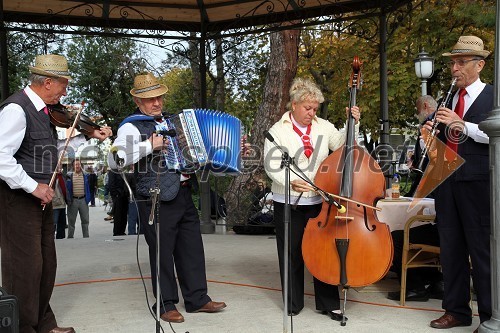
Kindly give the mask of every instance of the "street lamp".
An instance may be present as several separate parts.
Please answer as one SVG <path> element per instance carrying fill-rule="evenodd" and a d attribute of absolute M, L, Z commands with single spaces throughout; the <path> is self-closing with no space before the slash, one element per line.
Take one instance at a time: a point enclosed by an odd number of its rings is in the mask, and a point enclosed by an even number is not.
<path fill-rule="evenodd" d="M 433 74 L 434 68 L 434 58 L 429 56 L 429 54 L 422 49 L 422 51 L 418 55 L 416 59 L 414 59 L 416 76 L 422 80 L 422 95 L 427 95 L 427 79 L 431 78 Z"/>

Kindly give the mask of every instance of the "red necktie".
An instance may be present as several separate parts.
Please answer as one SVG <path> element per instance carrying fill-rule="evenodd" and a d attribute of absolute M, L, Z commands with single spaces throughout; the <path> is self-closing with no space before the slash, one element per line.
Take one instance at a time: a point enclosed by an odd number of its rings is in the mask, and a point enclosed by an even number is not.
<path fill-rule="evenodd" d="M 45 106 L 43 110 L 46 115 L 48 115 L 49 114 L 47 106 Z"/>
<path fill-rule="evenodd" d="M 309 158 L 313 152 L 313 149 L 310 136 L 311 128 L 311 124 L 308 125 L 305 135 L 297 126 L 296 127 L 292 120 L 293 130 L 299 135 L 303 143 L 304 149 L 304 154 L 305 154 L 307 158 Z M 292 117 L 290 113 L 290 118 Z"/>
<path fill-rule="evenodd" d="M 464 97 L 467 93 L 467 91 L 463 88 L 461 88 L 459 92 L 459 98 L 454 110 L 454 111 L 460 118 L 461 119 L 463 118 L 465 103 Z M 449 136 L 447 140 L 447 145 L 450 149 L 456 153 L 457 152 L 457 148 L 458 138 L 461 134 L 457 131 L 453 130 L 449 132 Z M 448 161 L 454 160 L 455 156 L 453 153 L 453 155 L 448 153 L 446 156 Z"/>

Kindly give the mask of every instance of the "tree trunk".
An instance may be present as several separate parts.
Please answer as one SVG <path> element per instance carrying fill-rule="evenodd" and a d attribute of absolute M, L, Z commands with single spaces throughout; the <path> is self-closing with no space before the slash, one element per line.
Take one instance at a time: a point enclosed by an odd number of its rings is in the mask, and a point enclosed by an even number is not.
<path fill-rule="evenodd" d="M 286 111 L 286 105 L 289 100 L 289 89 L 292 81 L 296 74 L 298 57 L 298 50 L 300 30 L 287 30 L 279 32 L 272 33 L 270 37 L 270 58 L 267 65 L 267 73 L 262 102 L 255 116 L 254 121 L 249 137 L 252 148 L 252 155 L 244 158 L 245 172 L 234 179 L 230 185 L 226 194 L 226 203 L 229 214 L 227 223 L 232 224 L 246 224 L 248 212 L 252 202 L 252 192 L 256 188 L 258 180 L 265 179 L 263 164 L 264 131 L 270 128 Z"/>

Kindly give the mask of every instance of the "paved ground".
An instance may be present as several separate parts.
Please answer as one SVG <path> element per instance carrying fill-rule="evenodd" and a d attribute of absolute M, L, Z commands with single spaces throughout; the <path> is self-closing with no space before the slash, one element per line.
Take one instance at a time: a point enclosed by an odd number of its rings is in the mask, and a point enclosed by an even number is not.
<path fill-rule="evenodd" d="M 284 324 L 281 303 L 281 296 L 275 240 L 273 235 L 237 235 L 218 226 L 215 234 L 204 235 L 209 293 L 215 301 L 225 301 L 228 306 L 223 312 L 216 314 L 187 314 L 181 301 L 177 308 L 185 317 L 185 323 L 170 326 L 162 321 L 163 332 L 215 333 L 232 332 L 244 333 L 281 332 L 320 333 L 327 332 L 430 332 L 441 333 L 429 327 L 429 322 L 442 315 L 440 301 L 408 302 L 406 307 L 400 307 L 398 302 L 386 299 L 387 291 L 397 290 L 398 284 L 394 276 L 390 275 L 375 285 L 358 290 L 349 290 L 347 308 L 348 324 L 344 327 L 315 311 L 311 276 L 306 277 L 305 309 L 297 316 L 293 317 L 293 323 Z M 99 333 L 104 332 L 156 332 L 155 321 L 148 309 L 148 301 L 153 304 L 147 249 L 144 239 L 133 236 L 112 237 L 112 224 L 103 220 L 105 216 L 104 206 L 91 208 L 90 238 L 82 239 L 79 219 L 74 239 L 56 240 L 58 255 L 58 268 L 57 283 L 52 300 L 52 305 L 61 326 L 74 326 L 77 332 Z M 479 320 L 475 315 L 472 326 L 453 329 L 450 333 L 471 332 L 478 326 Z M 141 278 L 139 266 L 143 273 L 144 282 Z"/>

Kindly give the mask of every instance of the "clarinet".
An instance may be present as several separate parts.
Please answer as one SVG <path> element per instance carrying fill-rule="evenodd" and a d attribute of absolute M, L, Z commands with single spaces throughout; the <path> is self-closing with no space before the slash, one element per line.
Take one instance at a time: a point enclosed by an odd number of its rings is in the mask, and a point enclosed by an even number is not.
<path fill-rule="evenodd" d="M 436 118 L 438 109 L 447 105 L 451 99 L 452 93 L 455 87 L 457 79 L 458 78 L 454 77 L 449 88 L 445 97 L 437 108 L 432 120 L 432 128 L 427 138 L 421 154 L 419 162 L 417 168 L 414 169 L 416 172 L 423 173 L 423 165 L 424 161 L 437 133 L 437 127 L 439 123 Z"/>

